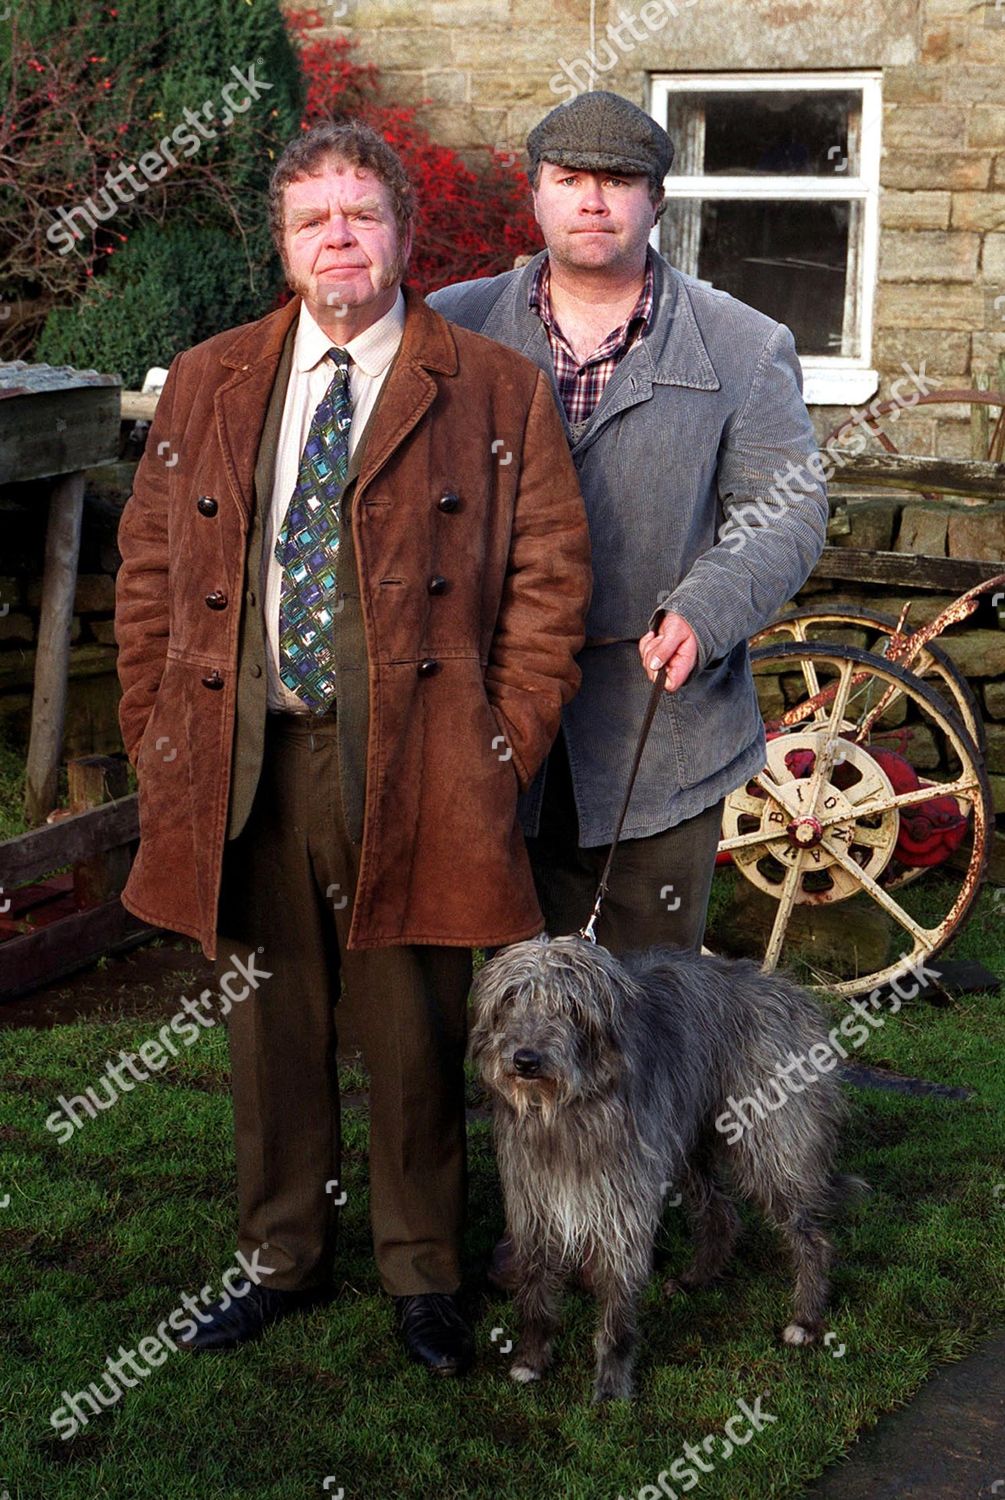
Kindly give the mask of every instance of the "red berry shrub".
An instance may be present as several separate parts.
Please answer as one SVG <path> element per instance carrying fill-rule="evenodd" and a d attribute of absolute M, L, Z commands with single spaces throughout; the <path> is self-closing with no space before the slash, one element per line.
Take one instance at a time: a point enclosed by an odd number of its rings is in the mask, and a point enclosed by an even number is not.
<path fill-rule="evenodd" d="M 307 93 L 303 127 L 352 115 L 374 126 L 401 156 L 416 188 L 419 209 L 408 281 L 424 294 L 454 281 L 495 274 L 512 268 L 514 256 L 536 252 L 543 243 L 532 212 L 527 177 L 511 157 L 499 151 L 486 152 L 476 171 L 453 150 L 436 144 L 416 119 L 416 110 L 387 103 L 376 66 L 354 60 L 354 44 L 347 36 L 325 37 L 317 34 L 322 19 L 315 10 L 288 13 L 288 22 L 299 48 Z"/>

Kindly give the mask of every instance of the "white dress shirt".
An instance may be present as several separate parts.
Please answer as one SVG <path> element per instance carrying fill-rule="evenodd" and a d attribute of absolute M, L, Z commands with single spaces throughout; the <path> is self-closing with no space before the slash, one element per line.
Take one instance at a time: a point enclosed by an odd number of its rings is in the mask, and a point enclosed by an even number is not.
<path fill-rule="evenodd" d="M 331 382 L 335 368 L 327 353 L 337 342 L 323 331 L 302 303 L 295 340 L 292 365 L 279 434 L 272 492 L 264 527 L 261 590 L 264 606 L 268 708 L 310 714 L 309 707 L 286 687 L 279 675 L 279 613 L 283 566 L 275 559 L 275 543 L 298 480 L 300 461 L 314 414 Z M 343 345 L 350 357 L 349 380 L 352 414 L 349 441 L 350 459 L 373 408 L 403 334 L 405 318 L 404 298 L 400 288 L 394 305 L 382 318 Z"/>

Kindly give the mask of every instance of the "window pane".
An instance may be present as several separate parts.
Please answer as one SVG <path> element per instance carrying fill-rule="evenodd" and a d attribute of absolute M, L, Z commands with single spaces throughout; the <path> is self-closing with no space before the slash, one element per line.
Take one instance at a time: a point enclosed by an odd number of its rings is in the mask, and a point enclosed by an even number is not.
<path fill-rule="evenodd" d="M 680 160 L 677 171 L 713 175 L 856 175 L 860 172 L 858 119 L 861 112 L 861 91 L 777 90 L 728 92 L 719 90 L 688 93 L 670 92 L 667 130 L 675 142 L 693 138 L 695 118 L 703 122 L 703 160 L 693 165 Z"/>
<path fill-rule="evenodd" d="M 699 205 L 701 218 L 697 275 L 791 327 L 800 355 L 844 355 L 858 358 L 858 349 L 841 340 L 846 326 L 846 286 L 848 259 L 850 210 L 848 202 L 707 200 Z M 671 202 L 667 218 L 686 205 Z"/>

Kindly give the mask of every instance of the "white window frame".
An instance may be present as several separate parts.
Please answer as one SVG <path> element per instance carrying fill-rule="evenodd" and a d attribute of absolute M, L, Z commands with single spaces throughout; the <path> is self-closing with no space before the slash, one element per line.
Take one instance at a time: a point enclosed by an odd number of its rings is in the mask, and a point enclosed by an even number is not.
<path fill-rule="evenodd" d="M 878 390 L 878 372 L 871 367 L 875 299 L 878 271 L 882 96 L 882 72 L 877 70 L 819 72 L 737 72 L 650 74 L 650 114 L 665 127 L 671 94 L 686 92 L 862 91 L 862 109 L 858 175 L 827 178 L 795 175 L 687 176 L 668 174 L 664 184 L 668 201 L 685 199 L 858 200 L 862 206 L 861 262 L 857 272 L 857 294 L 860 300 L 859 330 L 861 357 L 813 355 L 800 358 L 804 375 L 804 396 L 808 405 L 854 405 L 867 400 Z M 858 247 L 849 244 L 849 277 L 856 274 L 853 259 Z M 654 247 L 659 250 L 659 224 L 651 236 Z"/>

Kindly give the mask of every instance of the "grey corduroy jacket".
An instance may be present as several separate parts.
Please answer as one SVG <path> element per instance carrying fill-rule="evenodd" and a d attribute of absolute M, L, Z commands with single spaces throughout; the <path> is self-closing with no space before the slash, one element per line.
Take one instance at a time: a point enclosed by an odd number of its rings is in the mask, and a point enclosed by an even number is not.
<path fill-rule="evenodd" d="M 693 627 L 700 648 L 697 668 L 678 692 L 664 694 L 652 727 L 624 828 L 624 837 L 652 836 L 700 812 L 763 768 L 765 738 L 749 663 L 747 640 L 802 586 L 824 544 L 828 509 L 814 434 L 802 395 L 802 373 L 789 329 L 725 293 L 705 287 L 650 250 L 656 274 L 653 322 L 622 359 L 579 437 L 565 424 L 590 524 L 594 577 L 580 692 L 562 711 L 583 846 L 610 842 L 650 692 L 636 646 L 657 606 L 677 613 Z M 446 318 L 521 351 L 554 379 L 548 335 L 527 298 L 542 252 L 523 269 L 442 289 L 426 299 Z M 524 833 L 536 834 L 547 762 L 520 802 Z M 590 645 L 594 638 L 614 639 L 614 644 Z"/>

